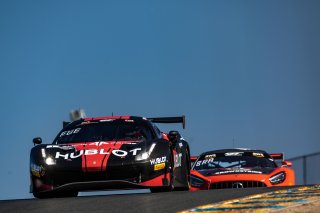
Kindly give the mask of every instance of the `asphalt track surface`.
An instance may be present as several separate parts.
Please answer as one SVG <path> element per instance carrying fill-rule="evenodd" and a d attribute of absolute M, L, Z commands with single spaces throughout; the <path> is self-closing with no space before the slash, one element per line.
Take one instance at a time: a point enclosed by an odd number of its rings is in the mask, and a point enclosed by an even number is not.
<path fill-rule="evenodd" d="M 275 187 L 273 188 L 257 188 L 235 189 L 227 189 L 189 192 L 187 191 L 181 191 L 161 193 L 148 193 L 111 195 L 91 196 L 84 197 L 64 198 L 38 199 L 5 200 L 0 201 L 0 212 L 22 212 L 26 213 L 30 212 L 35 213 L 57 213 L 70 212 L 75 213 L 92 212 L 121 212 L 144 213 L 176 212 L 181 211 L 202 205 L 209 204 L 226 200 L 238 198 L 250 195 L 264 193 L 286 188 L 290 187 Z"/>

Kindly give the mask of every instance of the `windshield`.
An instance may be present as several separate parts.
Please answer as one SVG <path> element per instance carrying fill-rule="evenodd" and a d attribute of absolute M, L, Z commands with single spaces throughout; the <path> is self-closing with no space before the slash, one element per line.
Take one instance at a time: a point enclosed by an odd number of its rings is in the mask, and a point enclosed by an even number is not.
<path fill-rule="evenodd" d="M 269 158 L 258 156 L 244 156 L 246 155 L 238 156 L 218 156 L 215 154 L 211 154 L 213 155 L 205 155 L 201 156 L 194 166 L 194 170 L 198 170 L 217 169 L 222 170 L 235 168 L 239 169 L 240 168 L 257 168 L 255 167 L 264 168 L 273 168 L 277 167 L 274 161 L 270 160 Z"/>
<path fill-rule="evenodd" d="M 64 144 L 78 142 L 108 141 L 121 140 L 129 140 L 127 141 L 136 140 L 149 140 L 153 139 L 153 134 L 150 128 L 146 123 L 140 122 L 129 121 L 119 120 L 110 120 L 106 121 L 99 121 L 83 122 L 76 125 L 69 126 L 61 131 L 57 136 L 53 143 L 56 144 Z"/>

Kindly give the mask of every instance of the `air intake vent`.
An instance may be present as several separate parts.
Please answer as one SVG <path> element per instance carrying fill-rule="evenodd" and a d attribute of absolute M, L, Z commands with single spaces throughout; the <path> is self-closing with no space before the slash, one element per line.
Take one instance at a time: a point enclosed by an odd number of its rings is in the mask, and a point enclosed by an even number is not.
<path fill-rule="evenodd" d="M 255 181 L 227 181 L 223 182 L 218 182 L 211 184 L 211 189 L 216 189 L 233 188 L 251 188 L 262 187 L 266 187 L 266 186 L 263 182 Z"/>

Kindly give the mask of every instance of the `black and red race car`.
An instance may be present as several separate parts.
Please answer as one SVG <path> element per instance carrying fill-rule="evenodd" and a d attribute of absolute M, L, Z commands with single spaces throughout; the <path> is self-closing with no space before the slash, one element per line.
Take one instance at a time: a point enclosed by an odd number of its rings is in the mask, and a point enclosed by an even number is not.
<path fill-rule="evenodd" d="M 269 154 L 262 150 L 240 149 L 225 149 L 221 150 L 216 150 L 203 153 L 198 157 L 191 157 L 191 161 L 193 162 L 191 173 L 191 190 L 204 190 L 211 189 L 234 188 L 264 187 L 281 186 L 290 186 L 295 184 L 295 177 L 294 170 L 290 168 L 293 164 L 289 161 L 285 161 L 283 153 Z"/>
<path fill-rule="evenodd" d="M 36 198 L 76 196 L 79 191 L 96 190 L 129 189 L 149 188 L 153 192 L 177 190 L 189 190 L 190 182 L 190 152 L 188 143 L 182 138 L 178 131 L 171 131 L 167 134 L 160 131 L 154 123 L 182 123 L 185 127 L 185 117 L 146 118 L 134 116 L 108 116 L 80 119 L 66 125 L 58 134 L 51 144 L 41 144 L 43 140 L 39 137 L 32 139 L 35 146 L 31 149 L 30 160 L 31 191 Z"/>

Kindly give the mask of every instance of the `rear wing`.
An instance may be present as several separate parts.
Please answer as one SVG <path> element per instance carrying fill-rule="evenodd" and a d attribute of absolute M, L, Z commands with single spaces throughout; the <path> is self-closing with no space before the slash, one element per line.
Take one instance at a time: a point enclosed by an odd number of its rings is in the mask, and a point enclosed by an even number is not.
<path fill-rule="evenodd" d="M 154 123 L 182 123 L 183 129 L 185 129 L 185 116 L 183 115 L 184 116 L 174 117 L 163 117 L 147 118 L 147 119 Z"/>
<path fill-rule="evenodd" d="M 273 153 L 269 155 L 275 160 L 279 160 L 284 161 L 284 153 Z"/>

